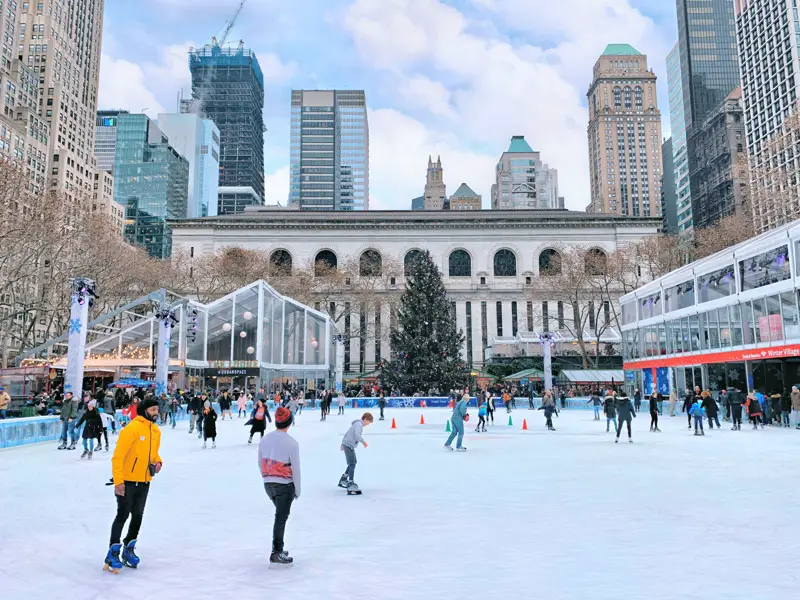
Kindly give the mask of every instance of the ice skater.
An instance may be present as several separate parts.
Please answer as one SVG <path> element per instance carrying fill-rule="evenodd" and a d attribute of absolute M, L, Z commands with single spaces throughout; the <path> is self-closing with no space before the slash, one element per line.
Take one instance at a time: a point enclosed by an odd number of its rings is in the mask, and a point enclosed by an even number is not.
<path fill-rule="evenodd" d="M 238 395 L 237 402 L 237 407 L 238 411 L 237 418 L 241 418 L 242 416 L 247 417 L 246 405 L 247 407 L 247 400 L 246 395 L 243 393 Z"/>
<path fill-rule="evenodd" d="M 104 408 L 98 408 L 97 410 L 100 415 L 102 423 L 102 435 L 105 441 L 105 451 L 109 451 L 108 434 L 108 428 L 110 423 L 113 423 L 110 416 L 105 412 Z M 101 438 L 98 434 L 98 451 L 102 448 Z"/>
<path fill-rule="evenodd" d="M 636 417 L 636 412 L 630 399 L 622 392 L 617 395 L 615 405 L 618 418 L 618 422 L 615 443 L 618 443 L 623 426 L 623 424 L 627 424 L 627 431 L 629 439 L 629 443 L 632 443 L 632 433 L 631 429 L 632 419 Z"/>
<path fill-rule="evenodd" d="M 693 405 L 695 401 L 695 396 L 690 390 L 686 390 L 685 396 L 682 408 L 682 412 L 685 412 L 687 416 L 688 429 L 692 429 L 692 419 L 691 410 Z"/>
<path fill-rule="evenodd" d="M 761 405 L 754 393 L 748 395 L 745 405 L 747 408 L 749 418 L 753 425 L 754 430 L 758 430 L 758 425 L 763 413 L 762 410 Z M 762 429 L 765 427 L 762 421 Z"/>
<path fill-rule="evenodd" d="M 741 392 L 736 388 L 728 388 L 726 396 L 730 408 L 732 421 L 733 425 L 731 429 L 734 431 L 740 431 L 742 422 L 742 406 L 743 400 Z"/>
<path fill-rule="evenodd" d="M 66 392 L 61 410 L 60 418 L 61 424 L 61 432 L 59 450 L 64 449 L 72 450 L 76 447 L 78 437 L 76 433 L 75 424 L 77 417 L 78 407 L 79 401 L 74 396 L 72 392 Z M 69 445 L 67 441 L 69 433 Z"/>
<path fill-rule="evenodd" d="M 459 401 L 455 404 L 451 418 L 452 430 L 444 446 L 445 450 L 453 451 L 451 444 L 457 436 L 456 445 L 457 451 L 464 452 L 468 449 L 462 445 L 464 434 L 464 423 L 469 420 L 468 409 L 469 396 L 466 392 Z"/>
<path fill-rule="evenodd" d="M 635 389 L 634 394 L 634 406 L 635 410 L 637 413 L 639 412 L 641 407 L 642 395 L 639 389 Z"/>
<path fill-rule="evenodd" d="M 226 412 L 228 413 L 228 417 L 232 419 L 232 415 L 231 410 L 232 399 L 229 395 L 226 389 L 218 399 L 220 408 L 221 417 L 224 422 Z"/>
<path fill-rule="evenodd" d="M 613 421 L 614 429 L 614 433 L 617 429 L 616 406 L 616 401 L 612 392 L 608 390 L 604 398 L 604 403 L 603 405 L 606 418 L 606 431 L 608 434 L 610 425 Z"/>
<path fill-rule="evenodd" d="M 95 400 L 91 400 L 88 404 L 86 411 L 82 415 L 75 426 L 78 430 L 85 422 L 85 426 L 82 433 L 82 442 L 84 450 L 80 458 L 87 458 L 91 460 L 93 455 L 95 439 L 102 435 L 103 423 L 99 413 L 96 409 L 97 403 Z"/>
<path fill-rule="evenodd" d="M 600 420 L 600 410 L 602 403 L 602 401 L 597 391 L 598 390 L 593 390 L 590 398 L 586 405 L 593 405 L 594 415 L 594 420 Z"/>
<path fill-rule="evenodd" d="M 295 439 L 287 433 L 292 423 L 292 415 L 286 407 L 279 407 L 275 412 L 275 421 L 276 429 L 263 438 L 259 445 L 258 463 L 266 494 L 275 507 L 272 548 L 270 559 L 270 566 L 291 566 L 294 560 L 284 549 L 284 538 L 286 523 L 290 514 L 291 505 L 295 499 L 299 499 L 301 491 L 301 477 L 299 445 Z"/>
<path fill-rule="evenodd" d="M 702 400 L 702 404 L 708 420 L 709 429 L 713 430 L 715 422 L 718 429 L 721 427 L 718 417 L 718 406 L 710 391 L 707 390 L 702 392 L 701 396 Z"/>
<path fill-rule="evenodd" d="M 378 406 L 380 411 L 380 415 L 379 420 L 384 421 L 384 410 L 386 406 L 386 401 L 385 396 L 383 391 L 381 391 L 378 400 Z"/>
<path fill-rule="evenodd" d="M 360 493 L 360 490 L 354 481 L 354 475 L 357 462 L 355 450 L 360 442 L 365 449 L 369 446 L 362 436 L 363 428 L 373 423 L 373 415 L 367 412 L 362 415 L 361 419 L 353 421 L 350 427 L 343 438 L 339 449 L 345 453 L 346 463 L 346 468 L 338 483 L 339 487 L 345 488 L 350 493 Z"/>
<path fill-rule="evenodd" d="M 694 404 L 690 410 L 690 413 L 694 419 L 695 436 L 704 436 L 703 423 L 703 419 L 706 415 L 706 411 L 703 407 L 702 400 L 698 399 Z"/>
<path fill-rule="evenodd" d="M 782 420 L 783 426 L 787 427 L 791 427 L 790 416 L 792 409 L 792 405 L 791 394 L 786 393 L 781 396 L 781 410 Z"/>
<path fill-rule="evenodd" d="M 218 416 L 211 404 L 208 400 L 204 403 L 203 416 L 203 448 L 207 449 L 207 440 L 212 438 L 212 449 L 216 448 L 216 423 Z"/>
<path fill-rule="evenodd" d="M 338 415 L 344 415 L 344 410 L 346 401 L 345 396 L 343 392 L 339 392 L 337 399 L 338 413 Z"/>
<path fill-rule="evenodd" d="M 486 402 L 481 404 L 478 410 L 478 415 L 479 419 L 475 432 L 486 432 L 486 419 L 487 411 Z"/>
<path fill-rule="evenodd" d="M 662 431 L 658 428 L 658 421 L 659 415 L 657 399 L 657 395 L 654 393 L 651 397 L 649 405 L 649 411 L 651 419 L 650 428 L 650 432 L 658 432 Z"/>
<path fill-rule="evenodd" d="M 491 392 L 487 391 L 486 402 L 486 406 L 487 422 L 491 421 L 491 424 L 494 425 L 495 399 Z"/>
<path fill-rule="evenodd" d="M 263 439 L 267 421 L 272 422 L 268 407 L 265 404 L 261 399 L 256 401 L 256 405 L 253 409 L 250 420 L 245 425 L 251 424 L 251 426 L 248 444 L 251 444 L 255 433 L 260 433 L 261 439 Z"/>
<path fill-rule="evenodd" d="M 543 410 L 546 421 L 546 426 L 549 431 L 556 431 L 552 422 L 552 416 L 556 411 L 555 401 L 552 392 L 549 390 L 545 390 L 542 401 L 542 406 L 537 410 Z"/>

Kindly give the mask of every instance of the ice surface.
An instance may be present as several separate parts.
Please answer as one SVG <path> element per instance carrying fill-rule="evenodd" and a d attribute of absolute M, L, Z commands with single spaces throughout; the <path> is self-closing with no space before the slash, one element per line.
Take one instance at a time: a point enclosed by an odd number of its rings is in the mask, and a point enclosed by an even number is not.
<path fill-rule="evenodd" d="M 359 448 L 356 480 L 365 494 L 352 497 L 336 486 L 345 464 L 338 444 L 347 427 L 363 411 L 348 409 L 346 416 L 332 415 L 324 424 L 308 409 L 291 432 L 300 441 L 303 464 L 303 495 L 293 507 L 285 542 L 296 563 L 292 570 L 267 570 L 273 511 L 264 492 L 256 464 L 257 444 L 248 445 L 244 420 L 218 421 L 217 450 L 203 449 L 184 421 L 177 430 L 164 429 L 161 453 L 166 465 L 152 486 L 137 549 L 142 567 L 115 576 L 101 571 L 115 508 L 112 488 L 104 485 L 110 474 L 110 456 L 101 450 L 92 462 L 79 460 L 80 451 L 56 451 L 56 443 L 0 451 L 0 599 L 29 600 L 40 598 L 131 599 L 279 598 L 283 600 L 368 599 L 482 599 L 771 600 L 800 598 L 796 563 L 799 552 L 800 501 L 798 490 L 800 431 L 770 428 L 763 431 L 708 431 L 704 439 L 691 436 L 684 417 L 661 417 L 663 433 L 649 433 L 646 413 L 634 421 L 634 444 L 614 444 L 602 421 L 593 421 L 591 411 L 563 412 L 555 422 L 558 432 L 545 432 L 543 412 L 515 411 L 513 429 L 502 410 L 487 434 L 474 434 L 475 420 L 467 424 L 466 454 L 442 451 L 448 410 L 395 409 L 364 431 L 370 448 Z M 390 430 L 391 418 L 397 418 L 398 429 Z M 524 417 L 531 431 L 519 430 Z M 422 411 L 428 425 L 417 425 Z"/>

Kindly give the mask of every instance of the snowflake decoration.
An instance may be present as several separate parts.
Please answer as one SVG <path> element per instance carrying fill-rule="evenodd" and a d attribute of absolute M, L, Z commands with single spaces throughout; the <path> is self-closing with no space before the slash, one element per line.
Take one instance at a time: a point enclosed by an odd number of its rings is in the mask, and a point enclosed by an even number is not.
<path fill-rule="evenodd" d="M 164 342 L 164 347 L 169 348 L 170 346 L 170 341 L 168 340 Z"/>
<path fill-rule="evenodd" d="M 156 387 L 156 395 L 159 396 L 166 393 L 166 383 L 164 382 L 157 382 Z"/>
<path fill-rule="evenodd" d="M 75 319 L 70 319 L 69 324 L 69 333 L 70 335 L 74 333 L 80 333 L 82 328 L 81 320 L 77 318 L 73 318 Z"/>

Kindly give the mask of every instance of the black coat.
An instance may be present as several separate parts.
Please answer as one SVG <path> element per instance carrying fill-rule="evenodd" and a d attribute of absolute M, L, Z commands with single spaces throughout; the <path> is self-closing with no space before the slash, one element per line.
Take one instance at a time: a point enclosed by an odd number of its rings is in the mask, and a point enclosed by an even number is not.
<path fill-rule="evenodd" d="M 651 396 L 649 400 L 649 411 L 651 415 L 659 414 L 658 413 L 658 405 L 659 399 L 656 395 L 656 397 Z"/>
<path fill-rule="evenodd" d="M 734 390 L 726 393 L 726 397 L 728 402 L 730 406 L 734 407 L 735 406 L 741 406 L 744 402 L 744 398 L 741 392 Z"/>
<path fill-rule="evenodd" d="M 688 414 L 691 408 L 695 401 L 694 394 L 691 392 L 687 392 L 683 403 L 682 412 L 686 412 Z"/>
<path fill-rule="evenodd" d="M 93 439 L 102 434 L 103 428 L 102 418 L 100 416 L 99 412 L 96 410 L 86 410 L 76 424 L 76 428 L 85 423 L 82 435 L 82 439 Z"/>
<path fill-rule="evenodd" d="M 782 412 L 788 413 L 792 411 L 792 407 L 791 396 L 790 394 L 783 394 L 781 400 L 781 408 Z"/>
<path fill-rule="evenodd" d="M 616 399 L 616 409 L 618 416 L 621 421 L 628 420 L 636 416 L 634 407 L 629 398 L 625 396 L 618 396 Z"/>
<path fill-rule="evenodd" d="M 203 412 L 203 428 L 204 436 L 210 438 L 216 437 L 216 428 L 217 414 L 213 408 L 210 408 L 208 413 Z"/>
<path fill-rule="evenodd" d="M 188 408 L 189 412 L 196 414 L 201 414 L 203 405 L 203 400 L 198 396 L 193 396 L 190 400 L 188 404 Z"/>
<path fill-rule="evenodd" d="M 718 412 L 718 406 L 716 402 L 713 398 L 709 396 L 703 399 L 702 406 L 705 410 L 708 417 L 713 417 L 717 416 Z"/>
<path fill-rule="evenodd" d="M 607 418 L 616 418 L 616 401 L 613 397 L 609 396 L 605 397 L 603 407 L 604 405 L 604 412 Z"/>

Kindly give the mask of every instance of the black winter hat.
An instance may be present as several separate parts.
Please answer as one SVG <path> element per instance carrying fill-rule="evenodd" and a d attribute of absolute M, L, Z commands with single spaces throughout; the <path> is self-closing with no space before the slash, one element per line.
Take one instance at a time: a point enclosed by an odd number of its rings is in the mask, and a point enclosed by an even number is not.
<path fill-rule="evenodd" d="M 137 414 L 144 414 L 148 408 L 155 406 L 155 407 L 159 406 L 157 400 L 150 396 L 139 403 L 137 410 Z"/>

